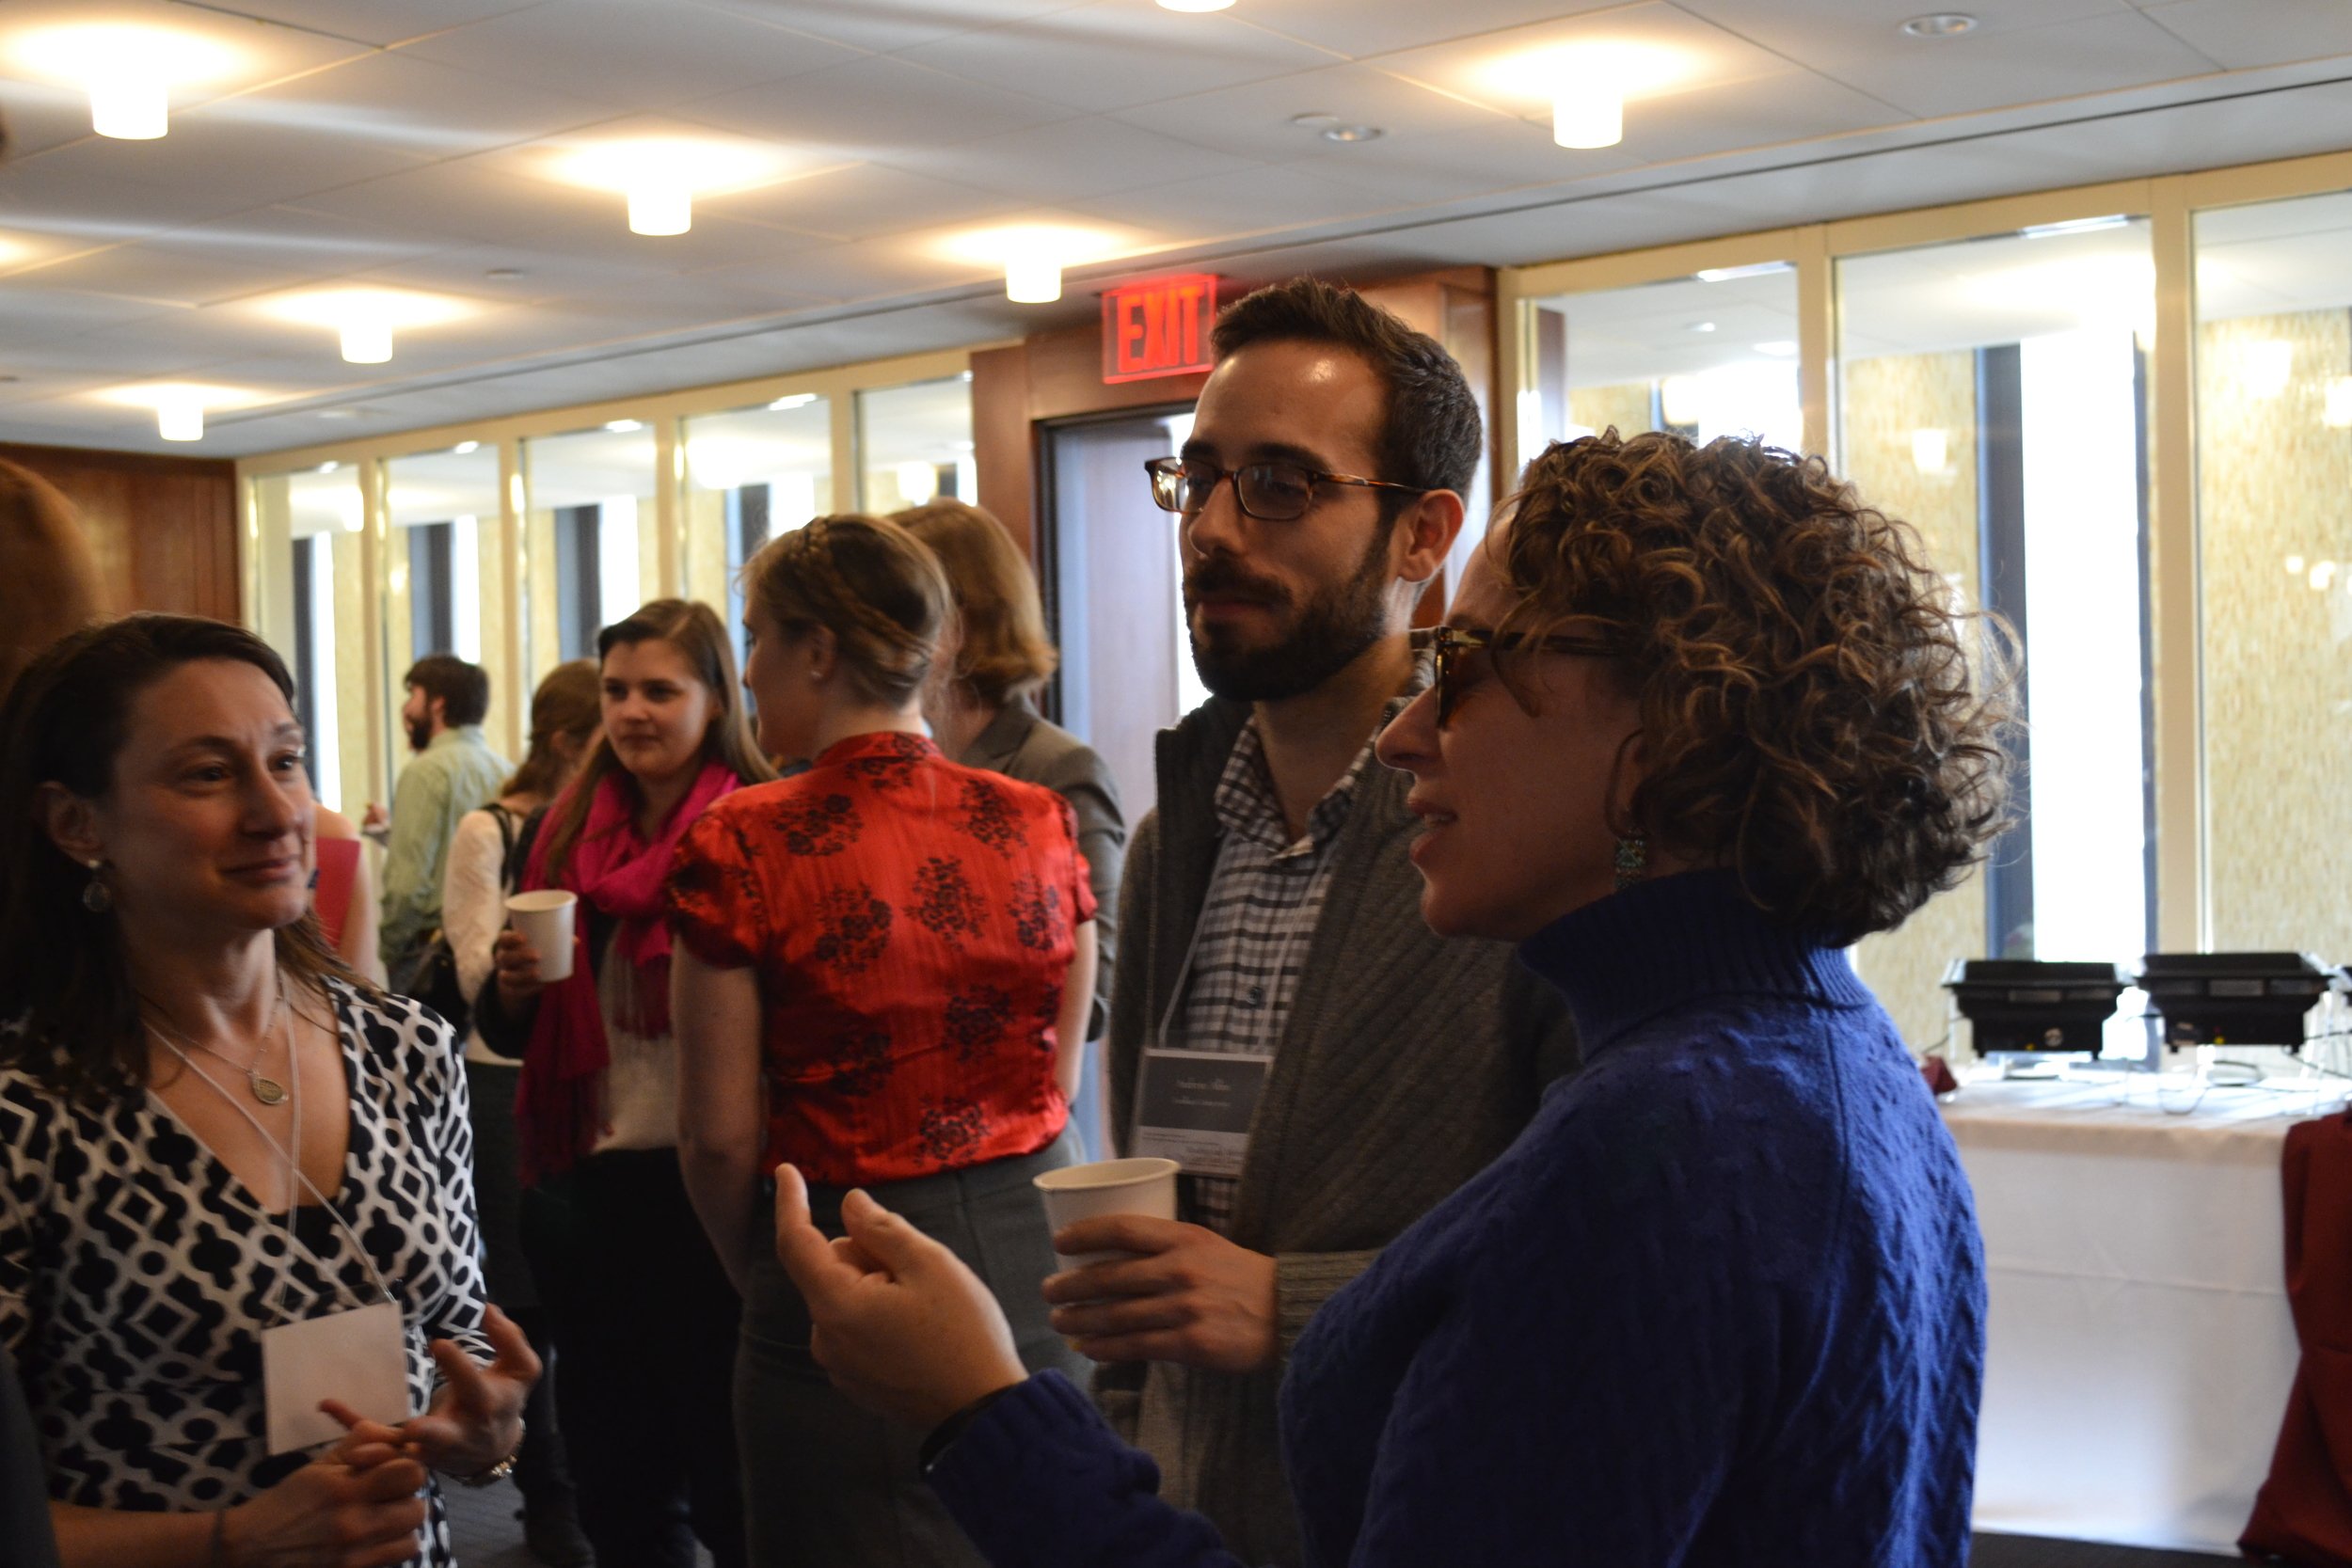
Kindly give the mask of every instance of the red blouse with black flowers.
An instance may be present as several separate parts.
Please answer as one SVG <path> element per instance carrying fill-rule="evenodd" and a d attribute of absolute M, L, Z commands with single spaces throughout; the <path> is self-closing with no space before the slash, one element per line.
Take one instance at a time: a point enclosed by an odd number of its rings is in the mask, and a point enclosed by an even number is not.
<path fill-rule="evenodd" d="M 839 741 L 800 776 L 731 793 L 705 812 L 679 844 L 668 892 L 675 934 L 708 965 L 756 968 L 762 999 L 764 1064 L 770 1119 L 765 1166 L 789 1158 L 814 1182 L 843 1185 L 906 1180 L 1041 1150 L 1063 1130 L 1069 1110 L 1055 1079 L 1058 1010 L 1077 927 L 1096 912 L 1069 806 L 1045 789 L 952 763 L 921 736 L 883 731 Z"/>

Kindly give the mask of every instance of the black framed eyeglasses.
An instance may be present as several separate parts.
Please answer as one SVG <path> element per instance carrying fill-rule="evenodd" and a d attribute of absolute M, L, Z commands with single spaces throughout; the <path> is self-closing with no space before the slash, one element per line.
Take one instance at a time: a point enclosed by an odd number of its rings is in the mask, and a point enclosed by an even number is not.
<path fill-rule="evenodd" d="M 1564 634 L 1498 633 L 1449 625 L 1412 630 L 1410 640 L 1413 650 L 1434 653 L 1438 727 L 1446 726 L 1467 685 L 1467 659 L 1474 653 L 1526 651 L 1599 657 L 1613 657 L 1620 651 L 1615 643 L 1604 638 Z"/>
<path fill-rule="evenodd" d="M 1230 478 L 1233 481 L 1236 501 L 1244 515 L 1262 521 L 1289 521 L 1303 516 L 1313 501 L 1315 485 L 1328 483 L 1417 494 L 1432 493 L 1430 488 L 1319 470 L 1285 462 L 1257 463 L 1231 470 L 1205 461 L 1168 457 L 1145 462 L 1155 503 L 1168 512 L 1187 515 L 1204 509 L 1216 487 Z"/>

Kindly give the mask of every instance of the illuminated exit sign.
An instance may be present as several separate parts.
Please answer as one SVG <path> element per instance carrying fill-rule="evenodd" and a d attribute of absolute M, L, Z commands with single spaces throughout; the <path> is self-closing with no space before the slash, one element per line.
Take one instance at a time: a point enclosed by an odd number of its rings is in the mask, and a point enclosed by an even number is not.
<path fill-rule="evenodd" d="M 1115 384 L 1200 372 L 1211 368 L 1210 337 L 1216 312 L 1216 277 L 1213 275 L 1181 275 L 1113 288 L 1102 296 L 1103 381 Z"/>

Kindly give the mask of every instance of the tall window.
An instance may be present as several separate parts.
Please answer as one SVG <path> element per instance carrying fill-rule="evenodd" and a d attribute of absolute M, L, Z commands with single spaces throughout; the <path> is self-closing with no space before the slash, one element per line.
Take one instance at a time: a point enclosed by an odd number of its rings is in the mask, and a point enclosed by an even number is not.
<path fill-rule="evenodd" d="M 1837 265 L 1843 468 L 1867 500 L 1915 524 L 1959 602 L 1997 611 L 2014 628 L 2025 656 L 2020 783 L 2032 817 L 1997 846 L 1988 871 L 1856 951 L 1856 963 L 1915 1046 L 1941 1039 L 1948 1013 L 1937 982 L 1951 958 L 1989 956 L 2132 962 L 2153 942 L 2153 812 L 2147 585 L 2147 358 L 2153 281 L 2147 223 L 2118 216 L 1927 248 L 1848 259 Z M 2140 1054 L 2146 1032 L 2123 1011 L 2110 1029 L 2109 1049 Z"/>
<path fill-rule="evenodd" d="M 831 404 L 817 393 L 785 395 L 761 407 L 689 418 L 683 424 L 687 476 L 686 578 L 690 596 L 723 609 L 739 664 L 743 654 L 739 568 L 771 538 L 833 510 Z"/>
<path fill-rule="evenodd" d="M 1803 424 L 1798 381 L 1797 280 L 1793 267 L 1776 261 L 1620 289 L 1582 293 L 1530 301 L 1525 325 L 1531 378 L 1518 408 L 1520 454 L 1532 460 L 1547 444 L 1614 428 L 1623 436 L 1668 429 L 1704 442 L 1721 436 L 1754 436 L 1793 451 L 1802 447 Z"/>
<path fill-rule="evenodd" d="M 364 510 L 356 464 L 329 464 L 313 470 L 259 477 L 252 482 L 251 498 L 266 537 L 286 539 L 291 558 L 286 622 L 292 634 L 280 643 L 296 684 L 295 711 L 307 733 L 310 784 L 318 800 L 356 816 L 365 806 L 370 770 L 365 723 L 367 664 L 359 558 Z"/>
<path fill-rule="evenodd" d="M 976 498 L 969 372 L 947 378 L 857 393 L 856 405 L 862 506 L 880 515 L 944 497 L 972 501 Z"/>
<path fill-rule="evenodd" d="M 628 616 L 649 597 L 659 578 L 655 491 L 657 482 L 654 437 L 640 420 L 619 420 L 594 430 L 528 440 L 523 444 L 526 488 L 527 600 L 548 610 L 530 619 L 531 684 L 558 663 L 594 656 L 600 628 Z"/>
<path fill-rule="evenodd" d="M 2352 194 L 2332 194 L 2202 213 L 2196 217 L 2196 366 L 2208 922 L 2216 948 L 2312 951 L 2334 962 L 2352 953 L 2352 907 L 2334 874 L 2352 841 Z"/>
<path fill-rule="evenodd" d="M 484 666 L 490 676 L 494 708 L 486 722 L 493 736 L 501 734 L 506 716 L 498 710 L 505 688 L 507 604 L 506 565 L 500 537 L 499 460 L 495 447 L 470 441 L 448 450 L 392 458 L 385 464 L 389 532 L 385 666 L 392 712 L 406 697 L 400 680 L 417 658 L 443 652 Z M 405 743 L 395 721 L 393 757 L 405 756 Z"/>

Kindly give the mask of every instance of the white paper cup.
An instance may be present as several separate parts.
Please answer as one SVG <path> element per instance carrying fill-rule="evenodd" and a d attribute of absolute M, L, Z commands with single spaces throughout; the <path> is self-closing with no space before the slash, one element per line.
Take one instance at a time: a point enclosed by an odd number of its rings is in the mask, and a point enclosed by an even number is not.
<path fill-rule="evenodd" d="M 1128 1158 L 1069 1166 L 1041 1174 L 1032 1180 L 1041 1196 L 1050 1227 L 1055 1233 L 1076 1221 L 1108 1215 L 1133 1215 L 1172 1221 L 1177 1218 L 1177 1161 L 1162 1158 Z M 1056 1254 L 1066 1267 L 1075 1268 L 1128 1255 L 1116 1250 L 1075 1255 Z"/>
<path fill-rule="evenodd" d="M 578 895 L 560 889 L 519 893 L 507 898 L 505 908 L 510 924 L 528 940 L 539 957 L 539 978 L 547 983 L 568 979 L 573 972 L 574 926 Z"/>

